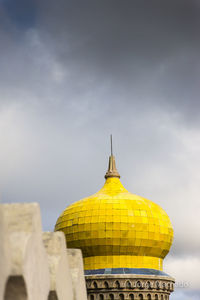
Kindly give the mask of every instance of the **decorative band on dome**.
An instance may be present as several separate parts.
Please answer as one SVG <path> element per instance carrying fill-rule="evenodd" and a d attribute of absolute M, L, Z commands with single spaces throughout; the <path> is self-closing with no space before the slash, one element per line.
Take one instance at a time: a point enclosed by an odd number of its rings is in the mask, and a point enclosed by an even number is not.
<path fill-rule="evenodd" d="M 170 277 L 168 274 L 162 271 L 148 268 L 104 268 L 104 269 L 86 270 L 84 272 L 85 275 L 92 275 L 111 274 L 126 274 L 143 275 L 148 275 L 161 276 Z"/>
<path fill-rule="evenodd" d="M 103 256 L 98 256 L 84 257 L 84 269 L 87 270 L 91 270 L 107 268 L 141 268 L 154 269 L 162 271 L 163 267 L 163 259 L 157 257 L 132 255 L 107 255 Z"/>

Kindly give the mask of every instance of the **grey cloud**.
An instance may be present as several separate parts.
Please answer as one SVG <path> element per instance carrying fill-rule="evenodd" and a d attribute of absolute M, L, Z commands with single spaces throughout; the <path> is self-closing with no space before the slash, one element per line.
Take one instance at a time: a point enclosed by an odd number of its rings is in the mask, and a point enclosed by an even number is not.
<path fill-rule="evenodd" d="M 35 93 L 48 98 L 52 92 L 51 85 L 55 91 L 59 87 L 59 94 L 63 93 L 67 103 L 67 98 L 74 99 L 87 92 L 88 89 L 95 90 L 101 87 L 108 90 L 113 96 L 105 95 L 101 102 L 109 102 L 111 106 L 115 105 L 120 109 L 123 104 L 141 109 L 150 109 L 154 106 L 160 106 L 172 113 L 177 112 L 186 120 L 188 124 L 194 125 L 198 120 L 197 110 L 199 106 L 199 86 L 198 79 L 200 74 L 199 59 L 200 42 L 199 38 L 199 6 L 197 1 L 169 1 L 161 3 L 157 1 L 138 1 L 122 3 L 121 1 L 77 1 L 73 2 L 67 1 L 59 1 L 59 6 L 53 1 L 36 1 L 36 25 L 33 32 L 28 27 L 26 32 L 14 32 L 22 37 L 11 46 L 11 53 L 6 53 L 4 61 L 9 58 L 9 65 L 16 70 L 4 72 L 4 80 L 0 80 L 5 86 L 6 74 L 13 86 L 25 85 L 28 90 L 34 88 Z M 56 85 L 55 80 L 50 84 L 49 74 L 55 61 L 57 69 L 57 76 L 63 79 L 62 83 Z M 23 70 L 26 66 L 26 77 L 23 76 Z M 17 60 L 14 58 L 22 54 Z M 48 89 L 50 94 L 46 95 Z"/>
<path fill-rule="evenodd" d="M 170 297 L 172 300 L 177 300 L 181 299 L 186 300 L 192 299 L 193 300 L 198 300 L 200 296 L 200 291 L 196 290 L 197 291 L 185 291 L 184 289 L 179 291 L 178 291 L 172 294 Z"/>
<path fill-rule="evenodd" d="M 169 111 L 174 109 L 182 112 L 186 120 L 197 121 L 197 114 L 199 87 L 198 81 L 199 75 L 199 52 L 200 48 L 199 33 L 199 4 L 195 1 L 170 1 L 164 2 L 152 1 L 148 3 L 143 1 L 126 2 L 126 5 L 120 1 L 99 2 L 95 1 L 73 2 L 73 3 L 61 1 L 55 8 L 54 1 L 42 2 L 41 17 L 39 17 L 39 25 L 44 35 L 46 43 L 51 44 L 57 57 L 61 63 L 72 70 L 72 77 L 75 82 L 80 80 L 84 82 L 86 78 L 91 78 L 91 89 L 96 85 L 106 82 L 121 98 L 125 103 L 132 102 L 131 95 L 136 95 L 133 103 L 137 102 L 141 105 L 150 105 L 155 102 L 168 107 Z M 153 96 L 153 100 L 148 99 L 149 92 Z"/>

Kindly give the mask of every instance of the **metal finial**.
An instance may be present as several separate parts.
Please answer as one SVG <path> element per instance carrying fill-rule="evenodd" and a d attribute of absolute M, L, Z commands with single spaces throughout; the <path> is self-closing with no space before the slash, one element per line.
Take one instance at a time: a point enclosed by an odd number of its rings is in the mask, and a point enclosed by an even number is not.
<path fill-rule="evenodd" d="M 112 138 L 112 134 L 110 135 L 111 149 L 111 157 L 113 154 L 113 149 Z"/>
<path fill-rule="evenodd" d="M 105 176 L 106 179 L 110 177 L 115 177 L 120 178 L 120 176 L 116 168 L 115 157 L 113 155 L 113 149 L 112 138 L 112 134 L 110 135 L 111 149 L 111 156 L 109 158 L 109 164 L 108 169 Z"/>

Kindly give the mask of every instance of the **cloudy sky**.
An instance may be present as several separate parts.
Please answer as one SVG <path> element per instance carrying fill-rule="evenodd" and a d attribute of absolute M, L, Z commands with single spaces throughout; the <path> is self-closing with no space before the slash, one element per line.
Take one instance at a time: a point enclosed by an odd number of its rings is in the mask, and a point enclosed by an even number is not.
<path fill-rule="evenodd" d="M 0 0 L 0 196 L 2 202 L 29 202 L 36 201 L 40 203 L 44 230 L 53 230 L 57 218 L 67 205 L 97 191 L 103 185 L 109 153 L 109 134 L 113 134 L 115 155 L 122 182 L 129 191 L 150 199 L 161 205 L 168 213 L 174 226 L 175 236 L 171 251 L 165 261 L 165 271 L 176 278 L 177 286 L 175 293 L 171 296 L 171 300 L 200 300 L 200 236 L 200 104 L 200 0 L 151 1 L 135 0 L 84 0 L 39 0 Z"/>

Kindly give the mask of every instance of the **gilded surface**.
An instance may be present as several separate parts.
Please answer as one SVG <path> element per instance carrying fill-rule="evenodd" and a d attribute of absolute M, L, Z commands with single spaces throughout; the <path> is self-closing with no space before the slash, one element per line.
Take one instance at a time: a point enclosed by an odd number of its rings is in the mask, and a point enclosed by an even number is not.
<path fill-rule="evenodd" d="M 162 270 L 162 261 L 168 252 L 172 243 L 173 237 L 173 229 L 169 217 L 161 207 L 151 201 L 136 195 L 129 193 L 122 185 L 119 178 L 113 177 L 108 177 L 104 185 L 100 191 L 89 197 L 81 200 L 67 207 L 58 219 L 54 230 L 60 230 L 64 232 L 66 236 L 67 244 L 69 248 L 79 248 L 82 250 L 84 259 L 84 266 L 86 270 L 106 268 L 149 268 Z"/>

